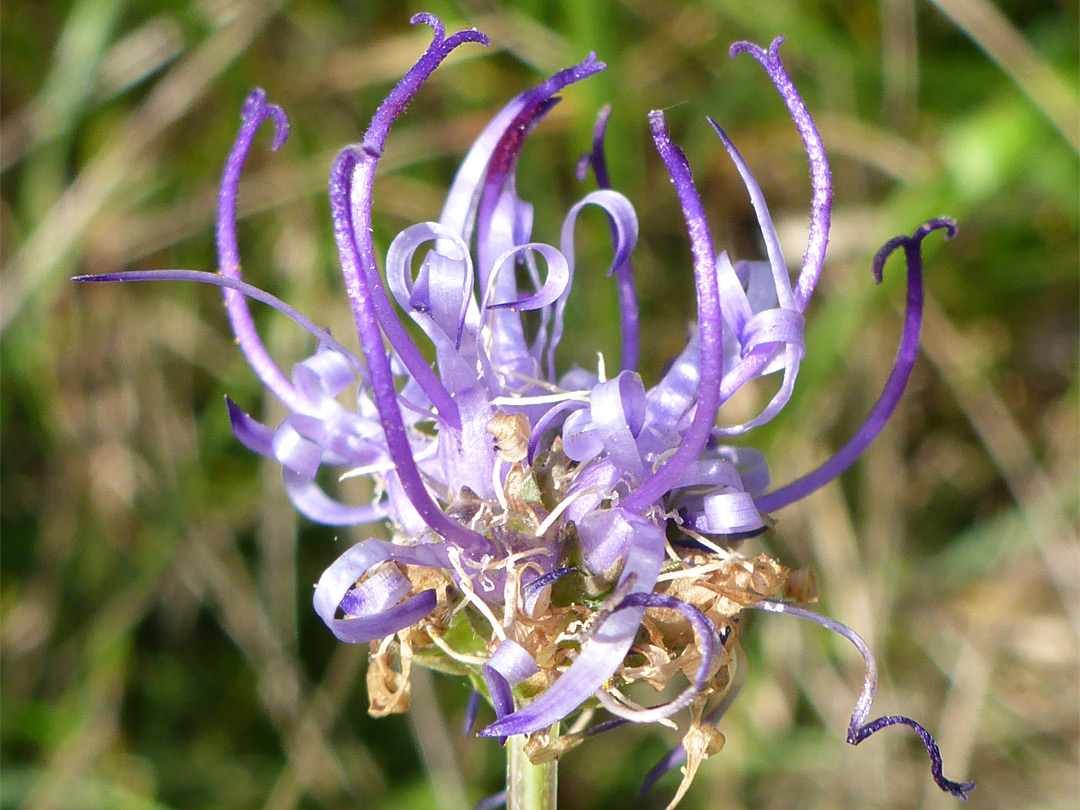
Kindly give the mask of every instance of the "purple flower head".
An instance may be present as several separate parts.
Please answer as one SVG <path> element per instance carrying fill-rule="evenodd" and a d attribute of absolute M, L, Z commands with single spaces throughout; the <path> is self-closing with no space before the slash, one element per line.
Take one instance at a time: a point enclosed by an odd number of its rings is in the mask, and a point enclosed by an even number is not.
<path fill-rule="evenodd" d="M 478 136 L 453 182 L 439 220 L 409 226 L 390 243 L 381 272 L 371 234 L 373 177 L 392 124 L 443 58 L 463 43 L 488 44 L 477 30 L 447 35 L 438 18 L 423 13 L 412 19 L 435 30 L 430 46 L 377 110 L 361 142 L 343 149 L 330 169 L 329 196 L 347 298 L 354 314 L 361 351 L 357 355 L 299 313 L 241 279 L 235 224 L 238 179 L 258 128 L 269 118 L 277 150 L 289 134 L 285 113 L 256 89 L 243 105 L 239 135 L 227 160 L 220 192 L 217 238 L 221 274 L 180 271 L 96 275 L 81 280 L 193 280 L 220 286 L 239 346 L 260 380 L 290 411 L 278 427 L 261 424 L 228 400 L 232 429 L 246 448 L 281 463 L 286 491 L 298 510 L 314 521 L 336 527 L 388 521 L 394 540 L 366 539 L 346 551 L 326 570 L 315 589 L 314 608 L 339 640 L 373 643 L 372 707 L 381 713 L 405 709 L 411 661 L 467 674 L 490 699 L 497 719 L 479 733 L 485 736 L 533 735 L 527 750 L 536 761 L 556 757 L 585 738 L 622 723 L 662 721 L 688 708 L 692 730 L 657 774 L 694 752 L 688 774 L 723 742 L 714 725 L 732 697 L 739 612 L 747 607 L 811 619 L 849 638 L 865 657 L 867 676 L 848 734 L 853 745 L 889 724 L 910 724 L 926 742 L 936 783 L 963 799 L 974 784 L 945 780 L 937 746 L 924 728 L 904 716 L 868 721 L 877 668 L 863 640 L 845 626 L 792 604 L 811 596 L 797 575 L 762 554 L 749 559 L 737 552 L 737 540 L 768 528 L 769 515 L 839 476 L 877 436 L 900 398 L 915 359 L 922 309 L 920 242 L 935 229 L 956 230 L 950 219 L 935 220 L 885 245 L 873 264 L 878 281 L 888 254 L 903 247 L 908 273 L 907 310 L 895 367 L 870 417 L 836 456 L 795 482 L 773 490 L 762 453 L 726 442 L 774 418 L 789 401 L 804 352 L 804 313 L 822 269 L 829 228 L 832 192 L 826 155 L 816 128 L 779 58 L 780 37 L 766 50 L 747 43 L 733 45 L 732 55 L 746 51 L 762 65 L 787 107 L 809 157 L 813 193 L 806 251 L 793 282 L 761 190 L 725 131 L 709 119 L 746 186 L 766 249 L 767 261 L 739 261 L 716 249 L 688 164 L 658 110 L 648 116 L 655 147 L 672 180 L 690 240 L 698 316 L 687 345 L 660 381 L 648 388 L 638 372 L 638 319 L 632 259 L 639 226 L 631 201 L 610 187 L 603 147 L 609 107 L 597 119 L 591 152 L 577 165 L 580 180 L 591 170 L 599 186 L 568 209 L 556 244 L 532 239 L 533 208 L 515 193 L 515 167 L 524 141 L 567 87 L 605 69 L 593 55 L 512 99 Z M 574 274 L 599 270 L 615 277 L 621 314 L 621 369 L 555 371 L 555 360 Z M 315 352 L 286 375 L 273 361 L 253 327 L 248 298 L 282 310 L 318 340 Z M 608 268 L 579 267 L 574 248 L 576 220 L 586 205 L 599 207 L 609 219 L 614 258 Z M 721 406 L 753 378 L 780 374 L 779 390 L 756 417 L 736 425 L 723 422 Z M 322 468 L 373 480 L 376 494 L 370 503 L 345 504 L 329 496 L 316 480 Z M 626 698 L 620 687 L 642 680 L 661 690 L 678 674 L 687 683 L 674 700 L 647 709 Z M 432 366 L 399 320 L 399 310 L 413 320 L 431 344 Z M 552 741 L 549 727 L 577 715 L 582 727 Z M 614 717 L 589 727 L 586 720 L 598 705 Z"/>

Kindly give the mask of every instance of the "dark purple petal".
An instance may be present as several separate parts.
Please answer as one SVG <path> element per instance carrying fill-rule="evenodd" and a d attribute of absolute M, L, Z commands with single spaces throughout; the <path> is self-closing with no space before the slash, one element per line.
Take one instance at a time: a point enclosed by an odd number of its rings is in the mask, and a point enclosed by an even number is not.
<path fill-rule="evenodd" d="M 893 715 L 882 717 L 870 722 L 858 729 L 849 730 L 848 743 L 856 745 L 882 729 L 895 724 L 908 725 L 916 731 L 922 740 L 931 760 L 932 777 L 940 789 L 963 800 L 967 800 L 967 794 L 975 789 L 974 781 L 959 783 L 945 778 L 943 774 L 943 765 L 940 749 L 933 737 L 921 724 L 906 716 Z"/>
<path fill-rule="evenodd" d="M 932 776 L 939 787 L 944 791 L 966 800 L 966 794 L 975 788 L 974 782 L 957 783 L 943 777 L 942 757 L 937 743 L 925 728 L 910 718 L 903 716 L 887 716 L 866 722 L 876 691 L 878 676 L 875 658 L 866 641 L 852 629 L 826 616 L 785 603 L 764 600 L 749 607 L 769 612 L 791 615 L 809 620 L 844 637 L 856 647 L 864 659 L 865 671 L 863 688 L 850 721 L 847 740 L 852 745 L 856 745 L 883 728 L 897 724 L 907 725 L 915 729 L 924 743 L 931 761 Z"/>
<path fill-rule="evenodd" d="M 584 181 L 590 168 L 600 188 L 610 188 L 611 184 L 609 178 L 604 149 L 604 143 L 608 122 L 613 109 L 609 103 L 602 107 L 597 116 L 594 126 L 592 146 L 592 152 L 583 154 L 575 170 L 578 181 Z"/>
<path fill-rule="evenodd" d="M 272 147 L 275 151 L 283 145 L 288 136 L 289 128 L 287 117 L 279 106 L 267 104 L 265 91 L 257 88 L 250 93 L 244 104 L 241 114 L 242 125 L 225 164 L 220 188 L 217 221 L 217 247 L 220 272 L 227 277 L 240 280 L 241 273 L 236 234 L 236 212 L 239 180 L 256 132 L 267 117 L 273 120 L 275 131 Z M 239 346 L 253 370 L 266 387 L 291 409 L 298 406 L 298 398 L 290 383 L 271 358 L 259 337 L 245 299 L 239 292 L 226 288 L 223 292 L 227 313 Z"/>
<path fill-rule="evenodd" d="M 480 667 L 498 720 L 514 712 L 514 700 L 511 687 L 505 676 L 485 664 Z M 505 737 L 499 737 L 500 744 L 505 744 Z"/>
<path fill-rule="evenodd" d="M 579 571 L 578 567 L 561 567 L 547 572 L 523 584 L 521 594 L 526 613 L 532 616 L 537 601 L 544 590 L 563 577 Z"/>
<path fill-rule="evenodd" d="M 274 434 L 272 429 L 256 420 L 245 412 L 226 395 L 225 399 L 233 432 L 236 437 L 245 447 L 259 455 L 269 458 L 273 457 L 272 443 Z"/>
<path fill-rule="evenodd" d="M 568 86 L 605 69 L 605 65 L 597 60 L 595 54 L 590 54 L 583 62 L 558 72 L 533 89 L 520 96 L 520 109 L 504 130 L 496 146 L 492 149 L 478 206 L 477 223 L 477 242 L 478 264 L 483 281 L 492 258 L 488 251 L 488 235 L 491 219 L 526 137 L 555 103 L 554 94 Z"/>
<path fill-rule="evenodd" d="M 720 405 L 719 390 L 723 372 L 722 316 L 713 266 L 715 257 L 707 221 L 684 154 L 671 142 L 662 111 L 653 111 L 649 117 L 655 145 L 671 176 L 686 220 L 692 248 L 697 299 L 701 358 L 698 397 L 693 420 L 677 450 L 661 464 L 655 472 L 623 500 L 622 504 L 628 511 L 639 512 L 660 501 L 663 495 L 674 487 L 692 462 L 700 456 L 708 441 Z"/>
<path fill-rule="evenodd" d="M 784 101 L 804 143 L 809 161 L 813 193 L 811 203 L 811 217 L 807 245 L 795 292 L 796 306 L 799 311 L 804 311 L 823 267 L 831 219 L 832 189 L 828 159 L 819 134 L 806 107 L 777 55 L 779 47 L 784 41 L 784 37 L 776 37 L 766 52 L 756 45 L 746 42 L 735 43 L 730 50 L 732 57 L 743 51 L 750 53 L 765 69 Z"/>
<path fill-rule="evenodd" d="M 933 230 L 946 229 L 946 238 L 951 238 L 956 232 L 956 224 L 950 219 L 942 218 L 925 223 L 910 237 L 898 237 L 890 241 L 879 251 L 874 260 L 874 277 L 880 282 L 882 268 L 888 255 L 898 247 L 903 247 L 907 266 L 907 295 L 904 328 L 893 367 L 881 395 L 864 423 L 849 441 L 833 456 L 816 469 L 783 487 L 758 498 L 758 508 L 765 512 L 771 512 L 797 501 L 833 480 L 853 464 L 879 434 L 895 409 L 903 393 L 916 359 L 922 318 L 923 295 L 921 242 Z"/>

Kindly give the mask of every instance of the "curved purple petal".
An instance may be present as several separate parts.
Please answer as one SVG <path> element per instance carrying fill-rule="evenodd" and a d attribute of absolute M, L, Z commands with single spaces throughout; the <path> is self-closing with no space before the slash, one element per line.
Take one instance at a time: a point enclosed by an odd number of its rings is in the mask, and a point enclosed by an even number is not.
<path fill-rule="evenodd" d="M 381 638 L 417 623 L 432 611 L 436 604 L 436 595 L 434 590 L 423 591 L 394 607 L 351 618 L 337 619 L 336 614 L 346 595 L 364 574 L 380 562 L 394 560 L 405 564 L 435 568 L 450 568 L 443 544 L 433 544 L 405 547 L 382 541 L 370 539 L 353 546 L 343 554 L 324 572 L 316 586 L 313 602 L 316 611 L 338 639 L 350 643 L 361 643 Z"/>
<path fill-rule="evenodd" d="M 537 449 L 544 434 L 555 422 L 558 418 L 566 416 L 568 412 L 588 408 L 588 403 L 572 400 L 565 400 L 548 409 L 533 427 L 529 442 L 527 460 L 531 465 L 534 461 Z"/>
<path fill-rule="evenodd" d="M 309 480 L 314 479 L 322 462 L 323 448 L 315 442 L 305 438 L 290 425 L 288 417 L 275 432 L 272 444 L 274 456 L 285 469 Z"/>
<path fill-rule="evenodd" d="M 875 658 L 866 641 L 852 629 L 826 616 L 785 603 L 764 600 L 748 607 L 769 612 L 791 615 L 811 621 L 844 637 L 856 647 L 862 656 L 865 664 L 864 684 L 850 721 L 847 739 L 849 744 L 856 745 L 883 728 L 897 724 L 905 724 L 916 730 L 922 740 L 930 758 L 932 775 L 938 786 L 944 791 L 966 800 L 967 794 L 975 788 L 974 782 L 957 783 L 943 777 L 943 765 L 939 747 L 928 731 L 914 720 L 904 716 L 887 716 L 868 722 L 869 711 L 876 692 L 878 673 Z"/>
<path fill-rule="evenodd" d="M 459 350 L 469 306 L 475 307 L 473 266 L 468 247 L 455 232 L 437 222 L 426 222 L 411 226 L 400 233 L 391 244 L 386 257 L 387 284 L 401 308 L 412 314 L 421 313 L 430 317 L 454 343 Z M 436 249 L 429 254 L 421 270 L 421 275 L 414 281 L 412 277 L 412 262 L 415 251 L 423 242 L 437 240 Z"/>
<path fill-rule="evenodd" d="M 338 607 L 346 616 L 362 616 L 391 608 L 407 596 L 412 589 L 411 583 L 395 565 L 387 565 L 381 567 L 364 581 L 346 593 Z"/>
<path fill-rule="evenodd" d="M 256 420 L 241 409 L 226 395 L 225 399 L 233 433 L 240 443 L 256 454 L 269 458 L 273 458 L 273 450 L 272 446 L 274 431 Z"/>
<path fill-rule="evenodd" d="M 461 429 L 460 415 L 452 396 L 428 365 L 398 319 L 388 298 L 379 273 L 372 238 L 371 207 L 375 169 L 391 126 L 423 83 L 454 48 L 467 41 L 488 45 L 487 37 L 475 30 L 460 32 L 444 40 L 441 22 L 431 15 L 419 15 L 413 20 L 431 25 L 436 33 L 430 46 L 378 108 L 364 136 L 362 146 L 348 149 L 340 155 L 331 174 L 331 201 L 346 290 L 362 342 L 370 341 L 373 336 L 370 325 L 364 323 L 370 318 L 381 327 L 409 372 L 420 383 L 441 417 L 453 429 Z"/>
<path fill-rule="evenodd" d="M 952 238 L 957 229 L 954 221 L 945 217 L 924 223 L 911 237 L 897 237 L 884 246 L 875 257 L 873 266 L 876 279 L 880 281 L 883 266 L 890 253 L 903 246 L 907 268 L 907 295 L 904 328 L 892 370 L 881 394 L 864 423 L 851 439 L 833 456 L 816 469 L 786 485 L 758 498 L 758 508 L 765 512 L 771 512 L 797 501 L 833 480 L 853 464 L 879 434 L 896 407 L 905 388 L 916 359 L 921 326 L 923 299 L 921 243 L 928 234 L 939 229 L 946 229 L 946 238 Z"/>
<path fill-rule="evenodd" d="M 713 267 L 715 256 L 707 221 L 684 154 L 671 142 L 662 111 L 652 111 L 649 118 L 655 145 L 671 176 L 686 220 L 694 259 L 695 286 L 697 297 L 701 357 L 698 396 L 693 420 L 676 452 L 663 461 L 657 470 L 625 498 L 621 504 L 629 511 L 640 512 L 657 502 L 676 485 L 688 466 L 699 456 L 707 444 L 720 404 L 719 390 L 723 374 L 722 315 Z"/>
<path fill-rule="evenodd" d="M 763 194 L 756 180 L 739 152 L 721 127 L 711 117 L 706 116 L 707 121 L 717 133 L 736 167 L 750 197 L 765 245 L 781 307 L 785 309 L 795 309 L 795 304 L 792 293 L 790 279 L 777 234 Z"/>
<path fill-rule="evenodd" d="M 560 235 L 560 249 L 569 262 L 569 275 L 572 280 L 575 267 L 574 233 L 578 216 L 587 205 L 598 206 L 607 214 L 612 234 L 614 256 L 607 275 L 628 264 L 633 250 L 636 245 L 639 231 L 636 213 L 630 201 L 620 193 L 607 189 L 601 189 L 587 195 L 573 206 L 564 219 Z M 554 355 L 563 333 L 564 314 L 568 296 L 564 296 L 557 302 L 551 338 L 547 352 L 548 378 L 554 379 Z M 636 330 L 636 298 L 634 308 L 634 321 Z"/>
<path fill-rule="evenodd" d="M 776 37 L 767 52 L 752 43 L 740 42 L 731 46 L 730 53 L 732 57 L 744 51 L 750 53 L 765 69 L 784 101 L 804 143 L 809 162 L 812 182 L 811 219 L 802 268 L 797 281 L 795 293 L 796 309 L 804 311 L 818 280 L 823 266 L 831 220 L 832 189 L 828 159 L 819 134 L 806 107 L 781 62 L 778 53 L 779 47 L 784 41 L 784 37 Z"/>
<path fill-rule="evenodd" d="M 571 278 L 571 270 L 566 257 L 559 250 L 548 244 L 537 242 L 531 242 L 511 248 L 494 260 L 488 280 L 488 286 L 483 295 L 486 309 L 505 309 L 527 311 L 544 308 L 563 298 L 569 287 Z M 536 293 L 510 301 L 488 302 L 497 284 L 497 280 L 505 269 L 512 273 L 514 262 L 528 250 L 542 255 L 547 265 L 547 277 L 542 287 Z"/>
<path fill-rule="evenodd" d="M 283 474 L 286 492 L 293 504 L 299 512 L 314 522 L 330 526 L 351 526 L 374 522 L 388 517 L 389 509 L 385 504 L 379 503 L 362 506 L 352 506 L 344 504 L 326 495 L 316 482 L 285 468 Z"/>
<path fill-rule="evenodd" d="M 491 550 L 491 541 L 448 517 L 433 499 L 424 482 L 414 459 L 399 405 L 390 362 L 383 345 L 377 313 L 378 296 L 368 285 L 371 267 L 362 273 L 357 269 L 367 260 L 358 250 L 355 234 L 359 232 L 368 252 L 373 251 L 369 226 L 362 222 L 354 222 L 349 204 L 355 168 L 366 160 L 364 151 L 351 146 L 341 153 L 331 169 L 330 195 L 335 237 L 345 277 L 349 280 L 348 292 L 368 369 L 372 394 L 378 409 L 388 449 L 402 487 L 410 502 L 428 526 L 470 553 Z M 425 386 L 424 390 L 436 404 L 437 392 Z M 458 414 L 458 430 L 461 426 L 457 404 L 453 403 L 454 414 Z M 450 396 L 445 387 L 439 381 L 438 389 Z M 361 173 L 362 181 L 369 183 L 371 178 Z M 440 411 L 445 419 L 448 413 Z M 384 289 L 381 298 L 386 298 Z"/>
<path fill-rule="evenodd" d="M 621 369 L 626 370 L 637 370 L 639 362 L 639 313 L 633 265 L 628 257 L 624 262 L 613 267 L 616 274 L 620 315 L 621 337 Z M 594 128 L 592 151 L 583 155 L 577 166 L 576 173 L 578 181 L 584 181 L 588 170 L 592 170 L 598 186 L 603 190 L 611 187 L 604 150 L 604 141 L 612 107 L 608 103 L 598 113 Z M 612 222 L 612 239 L 617 238 L 615 226 Z"/>
<path fill-rule="evenodd" d="M 531 703 L 482 730 L 481 736 L 504 736 L 529 733 L 546 727 L 566 716 L 603 685 L 623 660 L 632 643 L 644 613 L 644 607 L 632 607 L 607 616 L 585 642 L 576 660 L 551 686 Z M 620 520 L 611 530 L 624 534 L 629 550 L 616 593 L 622 588 L 630 588 L 632 592 L 651 590 L 659 573 L 664 554 L 664 532 L 658 526 L 623 510 L 618 510 Z"/>
<path fill-rule="evenodd" d="M 694 680 L 674 699 L 663 705 L 645 709 L 627 709 L 602 691 L 597 691 L 597 696 L 604 708 L 618 717 L 637 723 L 654 722 L 668 717 L 688 707 L 702 691 L 712 674 L 712 659 L 716 633 L 715 628 L 709 619 L 697 608 L 672 596 L 654 593 L 637 592 L 629 594 L 613 612 L 635 608 L 665 608 L 679 611 L 690 623 L 698 643 L 701 657 Z"/>
<path fill-rule="evenodd" d="M 715 268 L 721 308 L 725 322 L 736 336 L 742 335 L 744 328 L 754 314 L 748 295 L 726 251 L 721 251 L 716 257 Z"/>
<path fill-rule="evenodd" d="M 540 671 L 530 654 L 522 647 L 511 639 L 503 640 L 492 656 L 481 668 L 498 720 L 512 713 L 514 709 L 514 700 L 511 688 Z"/>
<path fill-rule="evenodd" d="M 511 177 L 514 164 L 526 137 L 555 103 L 554 94 L 567 87 L 605 69 L 605 65 L 597 60 L 592 52 L 583 62 L 560 71 L 519 97 L 521 105 L 511 102 L 519 110 L 508 122 L 491 151 L 479 199 L 476 224 L 478 265 L 482 281 L 491 264 L 488 233 L 492 215 L 506 184 Z"/>
<path fill-rule="evenodd" d="M 356 381 L 357 373 L 345 356 L 327 346 L 320 346 L 316 353 L 294 366 L 292 373 L 292 381 L 298 393 L 309 402 L 318 402 L 326 398 L 332 398 Z"/>
<path fill-rule="evenodd" d="M 266 92 L 259 87 L 251 92 L 245 101 L 241 114 L 241 127 L 224 167 L 219 194 L 216 234 L 219 268 L 224 276 L 237 280 L 242 279 L 236 232 L 236 214 L 239 180 L 256 132 L 267 118 L 273 121 L 275 131 L 272 148 L 275 152 L 286 142 L 289 130 L 288 118 L 279 106 L 267 104 Z M 298 403 L 296 392 L 272 359 L 258 335 L 250 312 L 243 296 L 236 291 L 226 288 L 223 292 L 227 313 L 239 346 L 255 374 L 274 395 L 291 408 L 296 407 Z"/>
<path fill-rule="evenodd" d="M 205 271 L 177 270 L 159 270 L 155 271 L 129 271 L 118 273 L 94 274 L 72 277 L 72 281 L 78 282 L 101 283 L 143 281 L 190 281 L 238 291 L 246 297 L 259 301 L 283 313 L 314 337 L 346 358 L 358 374 L 364 374 L 364 368 L 360 360 L 341 344 L 327 331 L 317 325 L 293 307 L 270 294 L 241 280 Z"/>

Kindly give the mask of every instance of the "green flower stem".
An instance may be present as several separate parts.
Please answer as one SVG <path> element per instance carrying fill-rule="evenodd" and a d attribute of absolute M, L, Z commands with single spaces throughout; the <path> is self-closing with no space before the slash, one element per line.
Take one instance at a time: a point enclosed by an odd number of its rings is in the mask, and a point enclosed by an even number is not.
<path fill-rule="evenodd" d="M 528 735 L 516 735 L 507 738 L 507 810 L 557 810 L 557 759 L 540 765 L 533 765 L 523 749 L 528 739 Z M 552 730 L 552 737 L 557 736 L 557 726 Z"/>

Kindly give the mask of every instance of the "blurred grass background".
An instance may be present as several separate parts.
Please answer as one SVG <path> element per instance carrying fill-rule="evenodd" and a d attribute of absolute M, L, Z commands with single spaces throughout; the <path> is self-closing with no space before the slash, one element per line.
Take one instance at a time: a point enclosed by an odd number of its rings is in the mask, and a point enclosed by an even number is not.
<path fill-rule="evenodd" d="M 836 202 L 829 263 L 808 319 L 808 353 L 795 398 L 775 424 L 753 433 L 780 484 L 817 463 L 851 434 L 878 394 L 893 357 L 903 297 L 899 261 L 875 289 L 868 268 L 877 246 L 932 216 L 953 215 L 962 227 L 956 240 L 928 239 L 925 349 L 903 405 L 882 437 L 843 481 L 782 512 L 772 553 L 818 573 L 822 610 L 863 632 L 881 656 L 878 713 L 910 713 L 939 734 L 948 777 L 977 779 L 972 808 L 1075 808 L 1078 794 L 1077 315 L 1078 6 L 1070 0 L 791 0 L 419 2 L 9 0 L 0 13 L 2 327 L 0 629 L 2 704 L 0 807 L 49 808 L 461 808 L 502 786 L 502 752 L 490 742 L 459 737 L 465 687 L 420 673 L 410 715 L 375 721 L 365 715 L 364 650 L 336 644 L 310 610 L 310 585 L 345 545 L 368 535 L 313 526 L 293 514 L 275 469 L 239 447 L 228 429 L 223 393 L 270 422 L 282 417 L 234 349 L 217 293 L 187 285 L 76 287 L 65 280 L 75 273 L 176 267 L 214 269 L 212 226 L 217 180 L 247 91 L 258 84 L 291 115 L 293 138 L 274 156 L 261 132 L 241 188 L 241 241 L 247 276 L 346 337 L 352 333 L 334 255 L 324 184 L 335 149 L 358 138 L 379 101 L 425 47 L 430 31 L 408 28 L 408 15 L 423 9 L 490 34 L 493 48 L 465 47 L 426 85 L 392 135 L 376 191 L 376 242 L 382 252 L 401 227 L 435 216 L 461 153 L 504 100 L 594 49 L 611 69 L 570 91 L 526 147 L 519 175 L 521 196 L 537 204 L 537 236 L 554 239 L 563 213 L 583 191 L 571 173 L 602 103 L 614 103 L 608 150 L 614 182 L 636 204 L 644 233 L 637 252 L 647 383 L 682 345 L 692 307 L 689 252 L 675 199 L 647 133 L 646 111 L 662 106 L 693 166 L 719 245 L 750 259 L 762 255 L 747 197 L 703 115 L 712 114 L 729 132 L 758 176 L 778 223 L 790 265 L 801 255 L 809 196 L 805 158 L 782 104 L 755 62 L 726 56 L 731 41 L 788 36 L 782 55 L 819 125 L 832 160 Z M 704 766 L 683 808 L 956 808 L 930 781 L 924 753 L 913 735 L 891 731 L 853 750 L 842 742 L 863 670 L 843 641 L 784 617 L 754 615 L 744 633 L 750 678 L 723 727 L 728 746 Z M 595 739 L 563 760 L 561 808 L 629 808 L 641 776 L 678 736 L 635 726 Z M 618 356 L 614 289 L 599 272 L 579 274 L 561 366 Z M 257 310 L 265 338 L 284 369 L 310 351 L 311 341 L 283 317 Z M 585 222 L 585 253 L 604 263 L 604 220 Z M 641 807 L 662 808 L 678 779 L 670 775 Z"/>

